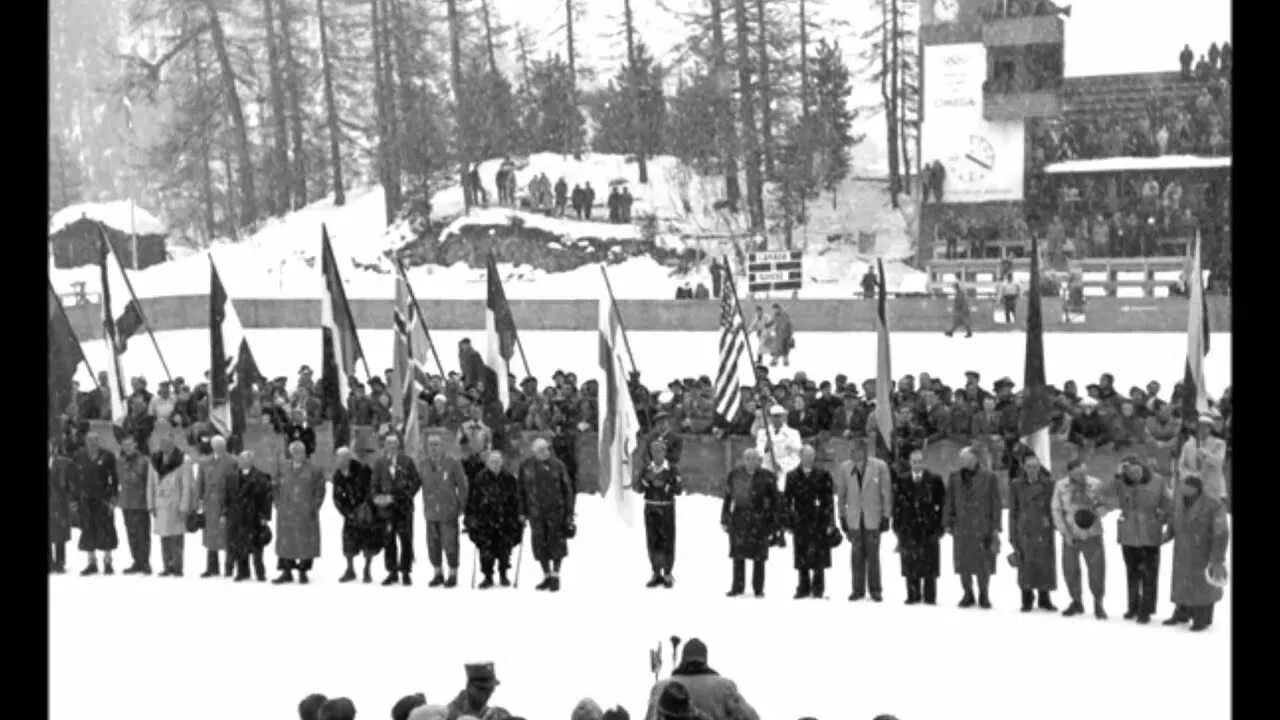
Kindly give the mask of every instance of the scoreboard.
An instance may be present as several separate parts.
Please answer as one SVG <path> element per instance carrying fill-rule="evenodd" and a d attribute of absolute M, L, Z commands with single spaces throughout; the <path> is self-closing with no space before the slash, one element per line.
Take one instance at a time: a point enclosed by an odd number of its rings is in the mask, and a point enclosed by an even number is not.
<path fill-rule="evenodd" d="M 794 291 L 802 288 L 802 251 L 770 251 L 748 253 L 748 292 Z"/>

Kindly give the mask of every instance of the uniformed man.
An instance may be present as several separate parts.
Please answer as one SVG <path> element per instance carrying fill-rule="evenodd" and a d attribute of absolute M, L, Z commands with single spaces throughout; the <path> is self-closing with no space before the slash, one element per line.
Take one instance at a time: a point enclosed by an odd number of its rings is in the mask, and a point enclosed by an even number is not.
<path fill-rule="evenodd" d="M 682 493 L 681 479 L 675 467 L 669 463 L 665 443 L 659 439 L 650 444 L 649 452 L 650 462 L 640 472 L 638 481 L 634 488 L 645 500 L 644 516 L 647 546 L 652 572 L 651 578 L 645 587 L 653 588 L 661 585 L 670 589 L 673 585 L 672 571 L 674 563 L 676 532 L 675 497 Z"/>
<path fill-rule="evenodd" d="M 784 408 L 779 405 L 773 405 L 769 411 L 769 422 L 757 432 L 756 450 L 766 469 L 771 471 L 776 477 L 782 477 L 800 465 L 800 453 L 803 443 L 800 433 L 786 424 L 787 414 Z"/>
<path fill-rule="evenodd" d="M 650 441 L 646 446 L 647 451 L 652 450 L 654 442 L 663 442 L 666 463 L 673 468 L 678 468 L 682 453 L 682 438 L 677 434 L 674 416 L 666 412 L 659 412 L 654 417 L 655 429 L 650 435 Z M 650 453 L 646 458 L 646 463 L 652 462 L 653 458 Z"/>
<path fill-rule="evenodd" d="M 77 500 L 80 532 L 79 549 L 87 553 L 88 563 L 80 575 L 93 575 L 99 573 L 96 551 L 104 551 L 104 573 L 110 576 L 114 572 L 111 553 L 118 546 L 118 537 L 114 523 L 114 512 L 119 492 L 119 484 L 115 456 L 100 447 L 98 433 L 90 432 L 85 436 L 86 446 L 73 457 L 73 480 L 71 487 Z"/>
<path fill-rule="evenodd" d="M 567 540 L 577 532 L 573 522 L 575 490 L 564 464 L 552 455 L 550 444 L 545 438 L 539 438 L 532 443 L 533 456 L 522 463 L 518 475 L 520 494 L 520 521 L 522 526 L 527 519 L 531 529 L 532 550 L 544 573 L 544 580 L 535 587 L 539 590 L 559 591 L 559 574 L 562 561 L 567 554 Z"/>
<path fill-rule="evenodd" d="M 427 452 L 421 466 L 421 481 L 429 560 L 435 573 L 429 587 L 456 587 L 459 563 L 459 518 L 466 507 L 468 488 L 467 476 L 458 460 L 445 454 L 442 436 L 434 433 L 427 437 Z M 448 577 L 444 575 L 442 561 L 448 561 Z"/>

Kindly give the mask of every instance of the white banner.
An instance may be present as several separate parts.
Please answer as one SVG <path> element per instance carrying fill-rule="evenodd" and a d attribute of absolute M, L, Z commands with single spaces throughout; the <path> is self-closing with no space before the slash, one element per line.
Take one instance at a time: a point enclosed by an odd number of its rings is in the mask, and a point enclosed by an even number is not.
<path fill-rule="evenodd" d="M 922 131 L 922 162 L 941 161 L 946 171 L 943 202 L 966 203 L 1022 200 L 1025 156 L 1023 121 L 989 121 L 982 119 L 983 85 L 987 72 L 986 50 L 980 42 L 948 45 L 929 45 L 924 47 L 924 121 Z"/>

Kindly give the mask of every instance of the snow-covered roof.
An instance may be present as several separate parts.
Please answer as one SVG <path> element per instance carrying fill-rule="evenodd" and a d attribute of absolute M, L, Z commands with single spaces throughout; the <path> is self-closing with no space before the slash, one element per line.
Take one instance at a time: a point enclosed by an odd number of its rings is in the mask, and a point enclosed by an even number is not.
<path fill-rule="evenodd" d="M 1206 157 L 1186 155 L 1167 155 L 1156 157 L 1117 157 L 1089 160 L 1073 160 L 1050 164 L 1045 167 L 1044 173 L 1052 174 L 1108 173 L 1134 171 L 1163 171 L 1217 169 L 1227 169 L 1231 167 L 1231 157 Z"/>
<path fill-rule="evenodd" d="M 144 235 L 168 235 L 167 229 L 156 217 L 130 200 L 101 203 L 87 203 L 68 206 L 57 212 L 51 220 L 49 231 L 51 235 L 84 218 L 100 222 L 116 230 L 124 233 Z"/>

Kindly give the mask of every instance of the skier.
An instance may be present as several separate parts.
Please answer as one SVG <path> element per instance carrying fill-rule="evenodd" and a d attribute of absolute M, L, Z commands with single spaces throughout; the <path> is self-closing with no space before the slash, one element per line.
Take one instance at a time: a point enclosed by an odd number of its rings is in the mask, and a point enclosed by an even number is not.
<path fill-rule="evenodd" d="M 652 573 L 646 587 L 654 588 L 660 585 L 670 589 L 673 585 L 672 571 L 674 563 L 676 531 L 675 498 L 682 493 L 681 479 L 676 468 L 667 462 L 665 443 L 659 439 L 650 444 L 650 462 L 641 470 L 639 480 L 633 489 L 644 497 L 645 503 L 644 514 L 646 542 Z"/>

